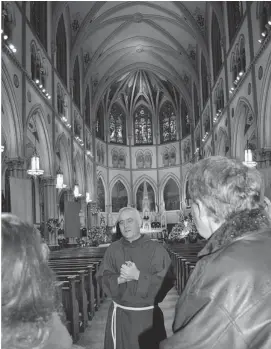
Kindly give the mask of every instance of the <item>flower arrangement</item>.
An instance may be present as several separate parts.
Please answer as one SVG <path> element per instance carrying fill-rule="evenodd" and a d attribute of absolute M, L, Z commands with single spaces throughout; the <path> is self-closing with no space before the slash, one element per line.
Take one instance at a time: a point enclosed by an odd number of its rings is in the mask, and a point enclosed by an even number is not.
<path fill-rule="evenodd" d="M 179 222 L 174 226 L 171 232 L 168 237 L 168 242 L 183 242 L 188 240 L 190 242 L 196 242 L 198 237 L 198 232 L 196 226 L 190 213 L 188 216 L 184 216 L 181 212 Z"/>

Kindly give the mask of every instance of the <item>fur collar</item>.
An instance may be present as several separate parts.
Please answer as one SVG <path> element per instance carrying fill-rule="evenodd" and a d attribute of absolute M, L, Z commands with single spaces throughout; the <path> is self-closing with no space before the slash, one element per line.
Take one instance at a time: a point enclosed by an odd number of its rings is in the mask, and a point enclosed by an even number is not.
<path fill-rule="evenodd" d="M 233 214 L 228 217 L 226 222 L 214 232 L 207 242 L 205 246 L 198 255 L 198 257 L 202 257 L 209 254 L 213 253 L 218 250 L 225 247 L 238 238 L 248 234 L 257 232 L 257 231 L 266 229 L 271 228 L 270 221 L 265 211 L 258 209 L 252 210 L 245 210 L 236 214 Z"/>

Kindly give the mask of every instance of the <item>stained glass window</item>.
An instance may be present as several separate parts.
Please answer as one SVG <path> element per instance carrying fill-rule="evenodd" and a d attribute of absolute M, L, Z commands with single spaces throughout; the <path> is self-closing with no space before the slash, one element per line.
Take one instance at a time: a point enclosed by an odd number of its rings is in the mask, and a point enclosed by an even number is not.
<path fill-rule="evenodd" d="M 101 103 L 100 103 L 97 114 L 96 123 L 96 136 L 101 139 L 103 140 L 104 138 L 104 134 L 103 117 L 103 107 Z"/>
<path fill-rule="evenodd" d="M 47 1 L 32 1 L 30 4 L 30 21 L 33 28 L 40 40 L 45 49 L 47 50 Z"/>
<path fill-rule="evenodd" d="M 80 92 L 80 76 L 79 63 L 78 56 L 77 56 L 75 61 L 73 73 L 73 78 L 74 82 L 73 87 L 73 99 L 79 110 L 80 110 L 81 99 Z"/>
<path fill-rule="evenodd" d="M 98 179 L 97 188 L 97 204 L 101 211 L 104 212 L 105 212 L 105 191 L 103 183 L 101 179 L 101 178 Z"/>
<path fill-rule="evenodd" d="M 135 144 L 152 144 L 153 141 L 152 136 L 152 127 L 151 114 L 147 107 L 143 106 L 139 106 L 135 111 L 134 124 Z"/>
<path fill-rule="evenodd" d="M 124 113 L 121 107 L 116 103 L 114 103 L 111 109 L 111 110 L 109 118 L 110 140 L 111 143 L 115 143 L 126 144 L 125 127 L 125 118 Z"/>
<path fill-rule="evenodd" d="M 184 138 L 188 135 L 190 134 L 190 121 L 188 113 L 188 109 L 186 104 L 184 100 L 185 99 L 182 99 L 181 104 L 181 115 L 182 133 L 182 138 Z"/>
<path fill-rule="evenodd" d="M 176 116 L 173 107 L 172 103 L 168 101 L 166 101 L 162 106 L 160 110 L 160 131 L 161 143 L 169 142 L 170 141 L 174 141 L 177 139 L 176 122 Z"/>
<path fill-rule="evenodd" d="M 240 26 L 243 14 L 243 8 L 242 1 L 227 1 L 228 21 L 229 34 L 229 38 L 230 44 L 234 38 L 236 33 Z"/>
<path fill-rule="evenodd" d="M 219 24 L 215 13 L 213 11 L 212 18 L 212 32 L 211 30 L 212 36 L 211 40 L 212 44 L 212 51 L 213 71 L 213 80 L 216 81 L 222 65 L 222 57 L 221 36 Z"/>
<path fill-rule="evenodd" d="M 58 24 L 56 38 L 56 62 L 57 70 L 59 74 L 66 86 L 67 86 L 67 53 L 66 34 L 65 29 L 64 18 L 62 14 Z"/>
<path fill-rule="evenodd" d="M 201 69 L 202 87 L 202 92 L 203 106 L 205 105 L 208 99 L 209 93 L 208 83 L 207 72 L 207 67 L 205 58 L 203 54 L 201 54 Z"/>
<path fill-rule="evenodd" d="M 179 210 L 180 208 L 180 200 L 179 189 L 176 183 L 173 179 L 170 178 L 166 184 L 164 190 L 164 195 L 165 209 L 166 211 L 175 210 Z"/>

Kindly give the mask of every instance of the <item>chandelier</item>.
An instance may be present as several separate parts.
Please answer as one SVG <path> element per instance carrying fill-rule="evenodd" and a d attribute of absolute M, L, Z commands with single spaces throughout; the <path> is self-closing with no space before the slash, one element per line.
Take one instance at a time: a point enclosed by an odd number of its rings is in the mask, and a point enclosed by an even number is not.
<path fill-rule="evenodd" d="M 92 201 L 90 197 L 90 193 L 88 192 L 86 192 L 86 203 L 90 203 Z"/>
<path fill-rule="evenodd" d="M 34 152 L 31 158 L 31 165 L 30 169 L 27 170 L 27 173 L 31 176 L 36 177 L 42 175 L 44 172 L 44 170 L 40 169 L 39 158 L 39 156 L 37 154 L 36 149 L 34 149 Z"/>
<path fill-rule="evenodd" d="M 76 199 L 82 196 L 81 192 L 80 194 L 79 191 L 79 186 L 77 182 L 74 184 L 74 196 Z"/>
<path fill-rule="evenodd" d="M 256 167 L 257 166 L 257 162 L 253 161 L 253 156 L 252 151 L 249 147 L 249 144 L 247 140 L 247 148 L 245 150 L 245 161 L 242 163 L 246 166 L 250 168 Z"/>
<path fill-rule="evenodd" d="M 60 166 L 57 172 L 56 185 L 57 190 L 58 189 L 62 189 L 67 187 L 68 186 L 64 184 L 63 181 L 63 174 L 60 168 Z"/>

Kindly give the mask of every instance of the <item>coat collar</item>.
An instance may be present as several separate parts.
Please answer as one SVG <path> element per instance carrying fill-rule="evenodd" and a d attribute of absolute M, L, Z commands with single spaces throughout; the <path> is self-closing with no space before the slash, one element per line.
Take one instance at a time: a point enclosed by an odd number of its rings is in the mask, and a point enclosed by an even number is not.
<path fill-rule="evenodd" d="M 198 257 L 202 257 L 209 254 L 216 252 L 218 250 L 227 246 L 238 238 L 251 233 L 255 233 L 257 231 L 270 228 L 271 229 L 270 221 L 265 211 L 258 209 L 252 210 L 245 210 L 236 214 L 233 214 L 228 217 L 226 222 L 215 231 L 209 239 L 206 244 L 204 248 L 199 252 Z"/>

